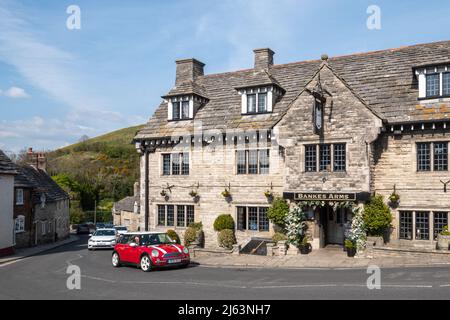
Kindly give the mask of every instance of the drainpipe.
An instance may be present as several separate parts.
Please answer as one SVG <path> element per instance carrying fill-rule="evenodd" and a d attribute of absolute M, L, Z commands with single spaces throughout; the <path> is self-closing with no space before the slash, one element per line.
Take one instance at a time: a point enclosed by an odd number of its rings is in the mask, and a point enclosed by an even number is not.
<path fill-rule="evenodd" d="M 145 231 L 149 231 L 149 151 L 147 147 L 144 149 L 145 165 L 145 203 L 144 207 L 145 221 Z"/>

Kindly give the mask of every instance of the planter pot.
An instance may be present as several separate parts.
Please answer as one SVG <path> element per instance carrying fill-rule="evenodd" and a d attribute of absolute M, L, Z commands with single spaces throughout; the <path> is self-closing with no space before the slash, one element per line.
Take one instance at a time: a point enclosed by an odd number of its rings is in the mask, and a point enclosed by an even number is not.
<path fill-rule="evenodd" d="M 442 250 L 450 250 L 450 235 L 440 235 L 439 233 L 437 240 L 437 249 Z"/>
<path fill-rule="evenodd" d="M 309 244 L 307 245 L 300 245 L 299 248 L 301 254 L 305 255 L 310 253 L 311 251 L 311 245 Z"/>
<path fill-rule="evenodd" d="M 354 257 L 356 254 L 356 250 L 357 252 L 356 248 L 347 248 L 347 256 L 350 257 Z"/>

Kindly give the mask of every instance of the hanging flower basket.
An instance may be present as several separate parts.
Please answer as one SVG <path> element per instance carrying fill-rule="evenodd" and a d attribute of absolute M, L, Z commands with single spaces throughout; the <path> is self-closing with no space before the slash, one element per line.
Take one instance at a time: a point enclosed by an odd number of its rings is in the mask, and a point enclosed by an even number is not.
<path fill-rule="evenodd" d="M 229 190 L 227 189 L 225 189 L 221 194 L 225 199 L 227 202 L 231 202 L 232 198 L 232 196 Z"/>
<path fill-rule="evenodd" d="M 395 192 L 394 192 L 389 196 L 388 200 L 389 198 L 389 204 L 390 202 L 391 206 L 395 206 L 399 204 L 400 198 L 400 196 Z"/>
<path fill-rule="evenodd" d="M 189 192 L 189 195 L 193 198 L 199 197 L 198 196 L 198 192 L 194 190 L 193 190 Z"/>
<path fill-rule="evenodd" d="M 163 189 L 160 193 L 160 194 L 162 197 L 166 197 L 167 196 L 167 192 L 164 190 Z"/>

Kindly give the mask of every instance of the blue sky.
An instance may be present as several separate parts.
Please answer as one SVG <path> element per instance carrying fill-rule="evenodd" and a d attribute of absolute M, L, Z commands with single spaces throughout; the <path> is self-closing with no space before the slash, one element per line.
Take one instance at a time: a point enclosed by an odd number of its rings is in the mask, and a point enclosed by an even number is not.
<path fill-rule="evenodd" d="M 0 148 L 13 153 L 30 146 L 40 150 L 53 149 L 76 142 L 83 134 L 92 137 L 127 126 L 144 123 L 160 103 L 161 97 L 174 85 L 176 59 L 194 57 L 206 63 L 206 74 L 249 68 L 253 65 L 253 48 L 270 47 L 276 52 L 275 64 L 320 58 L 322 52 L 333 56 L 450 39 L 450 2 L 433 0 L 423 1 L 335 0 L 310 1 L 306 0 L 207 0 L 125 1 L 56 0 L 24 1 L 0 0 Z M 70 30 L 66 28 L 67 6 L 75 4 L 81 8 L 81 30 Z M 368 15 L 366 11 L 371 4 L 381 8 L 381 30 L 369 30 L 366 26 Z"/>

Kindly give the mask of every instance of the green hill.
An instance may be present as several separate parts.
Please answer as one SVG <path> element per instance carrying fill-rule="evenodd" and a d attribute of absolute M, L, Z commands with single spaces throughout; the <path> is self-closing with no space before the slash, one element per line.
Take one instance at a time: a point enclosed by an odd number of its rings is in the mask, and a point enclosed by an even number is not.
<path fill-rule="evenodd" d="M 112 203 L 132 194 L 134 182 L 139 180 L 139 156 L 132 141 L 135 135 L 143 126 L 143 125 L 123 129 L 77 143 L 48 153 L 48 171 L 60 185 L 64 187 L 71 195 L 74 211 L 79 210 L 78 214 L 95 209 L 95 201 L 101 209 L 110 210 Z"/>

